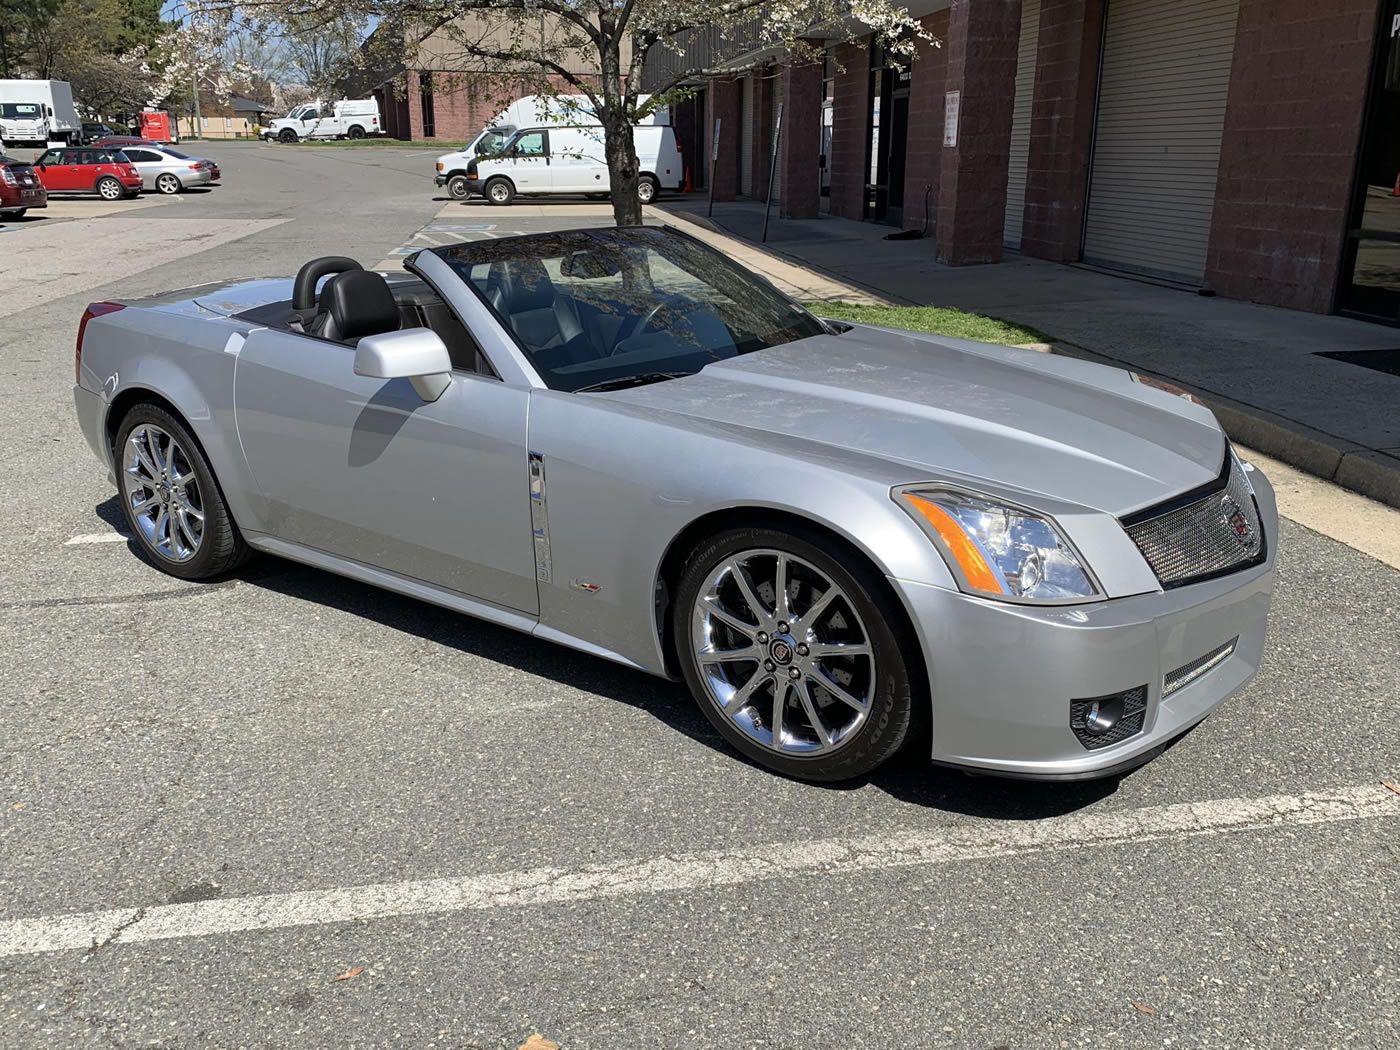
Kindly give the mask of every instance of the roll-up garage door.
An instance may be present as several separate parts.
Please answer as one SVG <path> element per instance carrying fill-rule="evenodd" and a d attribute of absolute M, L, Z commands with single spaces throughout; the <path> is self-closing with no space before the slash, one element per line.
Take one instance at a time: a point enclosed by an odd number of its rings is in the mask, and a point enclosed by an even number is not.
<path fill-rule="evenodd" d="M 1083 241 L 1083 260 L 1105 266 L 1199 282 L 1204 274 L 1238 11 L 1238 0 L 1108 0 L 1090 186 Z"/>
<path fill-rule="evenodd" d="M 770 124 L 773 129 L 770 139 L 770 151 L 772 143 L 776 141 L 778 117 L 783 101 L 783 79 L 781 67 L 775 67 L 772 79 Z M 780 155 L 775 164 L 776 169 L 773 175 L 772 186 L 772 201 L 777 204 L 781 199 L 782 173 Z"/>
<path fill-rule="evenodd" d="M 1019 249 L 1021 240 L 1028 162 L 1033 94 L 1039 33 L 1040 0 L 1023 0 L 1011 128 L 1004 233 L 1004 243 L 1007 248 Z"/>
<path fill-rule="evenodd" d="M 754 80 L 752 74 L 743 78 L 742 83 L 740 109 L 740 194 L 752 197 L 753 149 L 753 126 L 752 117 Z"/>

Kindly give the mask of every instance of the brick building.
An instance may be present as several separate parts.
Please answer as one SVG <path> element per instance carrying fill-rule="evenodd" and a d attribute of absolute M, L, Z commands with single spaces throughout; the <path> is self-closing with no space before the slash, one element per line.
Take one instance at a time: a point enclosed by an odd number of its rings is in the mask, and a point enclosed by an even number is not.
<path fill-rule="evenodd" d="M 674 118 L 689 156 L 708 156 L 715 120 L 721 122 L 714 197 L 766 199 L 777 105 L 783 103 L 783 135 L 773 185 L 781 215 L 808 218 L 822 213 L 929 230 L 938 260 L 952 264 L 992 262 L 1014 253 L 1165 279 L 1228 296 L 1319 312 L 1337 311 L 1400 322 L 1400 0 L 947 0 L 908 4 L 942 47 L 921 45 L 919 59 L 901 71 L 873 46 L 829 46 L 823 64 L 797 66 L 775 53 L 754 73 L 709 80 Z M 648 67 L 648 89 L 663 83 L 675 59 L 662 55 Z"/>

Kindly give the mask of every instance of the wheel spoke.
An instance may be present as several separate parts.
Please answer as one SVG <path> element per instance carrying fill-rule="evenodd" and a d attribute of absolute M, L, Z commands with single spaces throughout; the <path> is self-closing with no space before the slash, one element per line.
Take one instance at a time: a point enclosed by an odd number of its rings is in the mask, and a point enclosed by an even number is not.
<path fill-rule="evenodd" d="M 846 704 L 858 712 L 864 713 L 867 709 L 867 704 L 859 700 L 819 668 L 813 671 L 811 676 L 819 686 L 836 699 Z"/>
<path fill-rule="evenodd" d="M 159 478 L 160 470 L 153 462 L 148 452 L 143 446 L 142 439 L 138 438 L 130 441 L 129 444 L 136 458 L 137 466 L 144 468 L 147 473 L 149 480 L 154 481 Z M 135 466 L 127 471 L 139 480 L 144 480 Z"/>
<path fill-rule="evenodd" d="M 697 659 L 703 664 L 709 664 L 742 661 L 754 662 L 760 658 L 760 651 L 755 645 L 751 644 L 743 647 L 727 649 L 708 648 L 697 653 Z"/>
<path fill-rule="evenodd" d="M 833 601 L 842 595 L 838 588 L 833 583 L 823 593 L 798 619 L 809 628 L 814 626 Z"/>
<path fill-rule="evenodd" d="M 174 517 L 179 533 L 183 535 L 185 547 L 192 553 L 198 546 L 199 538 L 192 527 L 187 516 L 185 508 L 179 508 Z"/>
<path fill-rule="evenodd" d="M 702 601 L 702 615 L 710 615 L 751 640 L 758 630 L 757 625 L 746 622 L 724 608 L 717 599 L 708 597 Z"/>
<path fill-rule="evenodd" d="M 166 508 L 162 505 L 157 514 L 153 526 L 152 543 L 158 547 L 164 542 L 169 543 L 169 529 L 170 519 Z M 165 540 L 161 539 L 163 526 L 165 531 Z"/>
<path fill-rule="evenodd" d="M 774 700 L 771 724 L 772 728 L 772 741 L 775 748 L 782 751 L 782 737 L 785 707 L 791 684 L 787 680 L 780 678 L 775 678 Z"/>
<path fill-rule="evenodd" d="M 755 620 L 762 620 L 767 614 L 767 610 L 756 594 L 745 570 L 738 560 L 730 560 L 726 566 L 729 574 L 734 581 Z"/>
<path fill-rule="evenodd" d="M 828 750 L 832 745 L 832 739 L 826 727 L 822 721 L 810 696 L 810 690 L 806 688 L 799 688 L 798 693 L 805 712 L 819 741 L 819 750 Z"/>
<path fill-rule="evenodd" d="M 148 428 L 145 432 L 147 444 L 152 461 L 155 465 L 155 475 L 158 476 L 166 470 L 168 460 L 161 454 L 159 437 L 154 428 Z"/>
<path fill-rule="evenodd" d="M 788 560 L 786 554 L 779 552 L 777 556 L 775 571 L 775 602 L 774 617 L 781 621 L 789 619 L 789 605 L 787 591 L 787 570 Z"/>
<path fill-rule="evenodd" d="M 141 502 L 132 506 L 132 512 L 139 514 L 150 510 L 158 506 L 160 502 L 158 496 L 152 495 Z"/>
<path fill-rule="evenodd" d="M 757 688 L 770 678 L 759 669 L 755 671 L 746 683 L 734 691 L 723 706 L 726 713 L 731 715 L 742 709 L 748 702 Z"/>
<path fill-rule="evenodd" d="M 183 511 L 202 525 L 204 518 L 203 512 L 199 509 L 186 502 L 182 501 L 180 506 Z"/>
<path fill-rule="evenodd" d="M 871 647 L 865 643 L 830 643 L 814 642 L 809 644 L 809 655 L 814 659 L 838 657 L 847 657 L 872 656 Z"/>

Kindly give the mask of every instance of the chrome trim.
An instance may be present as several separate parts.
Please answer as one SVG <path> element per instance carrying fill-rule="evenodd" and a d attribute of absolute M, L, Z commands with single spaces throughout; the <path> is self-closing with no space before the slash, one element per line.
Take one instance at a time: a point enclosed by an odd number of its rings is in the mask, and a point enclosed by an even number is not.
<path fill-rule="evenodd" d="M 543 454 L 531 451 L 529 455 L 529 473 L 530 515 L 535 549 L 537 582 L 548 584 L 552 582 L 552 563 L 548 530 L 547 500 Z"/>
<path fill-rule="evenodd" d="M 1161 696 L 1163 700 L 1196 681 L 1227 660 L 1235 651 L 1238 641 L 1237 637 L 1194 661 L 1176 669 L 1164 676 Z"/>

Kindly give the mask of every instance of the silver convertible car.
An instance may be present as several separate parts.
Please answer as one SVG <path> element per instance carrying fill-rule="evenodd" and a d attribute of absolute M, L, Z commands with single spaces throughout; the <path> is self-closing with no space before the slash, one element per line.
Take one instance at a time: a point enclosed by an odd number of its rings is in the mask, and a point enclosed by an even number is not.
<path fill-rule="evenodd" d="M 1274 496 L 1263 476 L 1238 458 L 1208 408 L 1154 380 L 1056 355 L 822 320 L 715 250 L 671 228 L 606 228 L 474 242 L 418 252 L 399 274 L 370 273 L 346 257 L 311 260 L 295 277 L 198 288 L 149 299 L 91 304 L 78 327 L 76 409 L 84 435 L 114 481 L 135 541 L 157 567 L 189 580 L 229 573 L 254 550 L 296 560 L 686 683 L 707 716 L 738 751 L 782 774 L 826 782 L 863 775 L 915 741 L 935 762 L 1010 776 L 1070 779 L 1115 773 L 1150 759 L 1252 678 L 1264 645 L 1278 535 Z"/>

